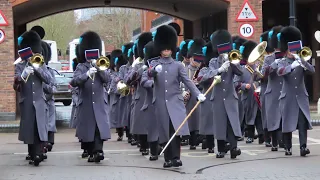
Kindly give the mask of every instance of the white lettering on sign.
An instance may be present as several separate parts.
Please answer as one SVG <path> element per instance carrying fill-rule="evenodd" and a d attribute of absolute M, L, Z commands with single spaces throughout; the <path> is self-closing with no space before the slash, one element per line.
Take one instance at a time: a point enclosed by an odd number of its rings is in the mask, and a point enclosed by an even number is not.
<path fill-rule="evenodd" d="M 2 43 L 4 41 L 5 37 L 5 33 L 1 28 L 0 31 L 0 43 Z"/>
<path fill-rule="evenodd" d="M 239 29 L 239 31 L 240 35 L 246 38 L 248 38 L 252 36 L 254 32 L 254 29 L 252 25 L 250 24 L 242 24 Z"/>
<path fill-rule="evenodd" d="M 240 12 L 238 14 L 236 21 L 257 21 L 258 19 L 258 18 L 252 8 L 248 1 L 245 1 L 242 7 Z"/>

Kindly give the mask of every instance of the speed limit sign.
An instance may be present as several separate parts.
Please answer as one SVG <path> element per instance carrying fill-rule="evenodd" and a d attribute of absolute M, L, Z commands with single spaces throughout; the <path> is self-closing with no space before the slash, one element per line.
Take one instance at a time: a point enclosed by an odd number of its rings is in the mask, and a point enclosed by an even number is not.
<path fill-rule="evenodd" d="M 3 42 L 5 38 L 5 34 L 3 30 L 1 28 L 0 30 L 0 43 L 2 43 Z"/>
<path fill-rule="evenodd" d="M 240 35 L 246 38 L 248 38 L 252 36 L 254 32 L 254 29 L 252 25 L 250 24 L 242 24 L 239 29 L 239 31 Z"/>

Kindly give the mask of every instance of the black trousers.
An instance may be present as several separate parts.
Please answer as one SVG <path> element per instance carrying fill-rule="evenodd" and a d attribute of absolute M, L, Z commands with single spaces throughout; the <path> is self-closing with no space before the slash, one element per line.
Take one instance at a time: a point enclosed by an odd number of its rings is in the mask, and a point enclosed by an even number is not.
<path fill-rule="evenodd" d="M 116 128 L 116 131 L 119 137 L 123 137 L 124 133 L 124 128 Z"/>
<path fill-rule="evenodd" d="M 140 148 L 145 150 L 149 148 L 149 144 L 147 140 L 147 135 L 138 135 L 139 142 L 141 146 L 142 147 Z"/>
<path fill-rule="evenodd" d="M 98 153 L 103 152 L 103 140 L 101 139 L 100 132 L 97 126 L 96 126 L 94 138 L 94 141 L 93 142 L 89 142 L 87 143 L 88 149 L 88 153 L 89 155 L 93 155 L 94 153 Z"/>
<path fill-rule="evenodd" d="M 55 135 L 54 137 L 54 132 L 49 131 L 48 134 L 48 143 L 51 143 L 53 146 L 54 142 L 54 139 Z"/>
<path fill-rule="evenodd" d="M 206 135 L 206 141 L 208 150 L 209 149 L 213 149 L 215 145 L 214 142 L 214 135 Z"/>
<path fill-rule="evenodd" d="M 153 141 L 155 142 L 150 142 L 150 154 L 154 156 L 158 156 L 158 153 L 159 145 L 158 141 Z"/>
<path fill-rule="evenodd" d="M 264 136 L 265 142 L 270 143 L 271 143 L 271 132 L 270 132 L 266 129 L 264 129 Z"/>
<path fill-rule="evenodd" d="M 130 133 L 130 128 L 129 127 L 125 127 L 125 130 L 126 136 L 128 139 L 132 139 L 132 135 Z"/>
<path fill-rule="evenodd" d="M 226 128 L 227 134 L 227 139 L 230 144 L 230 148 L 231 150 L 237 148 L 237 139 L 234 134 L 232 127 L 229 121 L 229 118 L 227 124 L 227 130 Z M 224 140 L 217 140 L 218 144 L 218 152 L 224 152 L 225 150 L 226 141 Z"/>
<path fill-rule="evenodd" d="M 171 160 L 179 160 L 180 158 L 180 152 L 181 140 L 180 136 L 175 136 L 164 152 L 164 157 L 166 162 L 170 161 Z M 171 119 L 169 121 L 169 137 L 171 138 L 172 136 L 175 132 L 175 130 L 172 124 Z"/>
<path fill-rule="evenodd" d="M 253 125 L 247 125 L 248 137 L 248 138 L 252 138 L 253 140 L 255 133 L 255 129 L 256 127 L 259 136 L 261 137 L 264 133 L 263 127 L 262 125 L 261 112 L 262 111 L 258 110 L 257 115 L 255 119 L 255 124 Z"/>
<path fill-rule="evenodd" d="M 191 146 L 197 146 L 198 131 L 192 131 L 191 133 L 190 131 L 189 144 Z"/>
<path fill-rule="evenodd" d="M 307 146 L 307 137 L 308 123 L 306 118 L 301 110 L 299 108 L 299 112 L 297 128 L 299 131 L 299 138 L 300 148 L 304 147 L 305 149 Z M 285 145 L 287 149 L 291 149 L 292 147 L 292 132 L 288 132 L 290 133 L 283 133 L 284 135 L 284 139 Z"/>
<path fill-rule="evenodd" d="M 28 154 L 30 155 L 31 159 L 33 159 L 37 156 L 41 157 L 41 156 L 43 152 L 43 148 L 44 142 L 41 141 L 39 136 L 37 124 L 37 122 L 35 119 L 34 128 L 34 139 L 33 144 L 28 144 Z"/>
<path fill-rule="evenodd" d="M 283 141 L 284 138 L 282 132 L 282 119 L 280 122 L 279 128 L 277 130 L 269 132 L 271 133 L 271 139 L 272 145 L 273 147 L 277 147 L 281 141 Z"/>

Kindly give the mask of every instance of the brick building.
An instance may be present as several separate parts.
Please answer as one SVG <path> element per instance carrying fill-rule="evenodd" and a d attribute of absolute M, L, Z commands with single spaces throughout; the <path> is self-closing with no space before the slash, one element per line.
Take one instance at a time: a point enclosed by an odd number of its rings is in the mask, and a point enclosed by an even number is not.
<path fill-rule="evenodd" d="M 69 10 L 91 7 L 107 6 L 112 7 L 128 7 L 140 9 L 151 10 L 145 12 L 155 11 L 175 17 L 183 19 L 182 33 L 185 39 L 199 37 L 208 38 L 212 32 L 219 28 L 227 29 L 234 35 L 239 34 L 239 29 L 243 23 L 251 24 L 254 30 L 252 36 L 246 39 L 258 41 L 261 33 L 275 25 L 289 25 L 289 0 L 201 0 L 200 4 L 198 0 L 178 1 L 173 0 L 153 1 L 140 0 L 122 1 L 108 1 L 92 0 L 88 3 L 83 0 L 75 2 L 73 1 L 51 0 L 40 1 L 24 0 L 0 0 L 0 9 L 8 21 L 9 25 L 0 27 L 6 34 L 5 40 L 0 45 L 0 62 L 2 67 L 0 83 L 0 120 L 14 120 L 16 117 L 16 94 L 12 88 L 14 69 L 13 62 L 17 57 L 16 51 L 17 37 L 25 31 L 27 23 L 42 17 Z M 320 48 L 319 44 L 314 37 L 314 32 L 320 29 L 320 9 L 318 8 L 320 4 L 320 0 L 295 0 L 297 4 L 296 8 L 297 26 L 301 29 L 303 36 L 303 44 L 310 47 L 314 52 Z M 306 83 L 309 94 L 310 100 L 318 100 L 320 93 L 320 70 L 320 62 L 317 60 L 313 60 L 316 70 L 315 74 L 306 77 Z M 249 2 L 259 20 L 251 21 L 237 22 L 236 19 L 245 1 Z M 155 24 L 160 18 L 166 18 L 155 15 L 143 16 L 152 18 Z M 153 27 L 143 24 L 140 31 L 150 31 Z M 317 59 L 316 53 L 313 53 L 313 59 Z M 134 33 L 139 34 L 138 30 Z M 146 20 L 143 22 L 151 22 Z"/>
<path fill-rule="evenodd" d="M 141 14 L 141 27 L 139 27 L 133 31 L 132 37 L 132 41 L 136 40 L 142 32 L 152 32 L 156 30 L 159 26 L 166 24 L 172 23 L 172 22 L 176 23 L 180 26 L 181 30 L 179 35 L 178 38 L 178 45 L 184 39 L 183 34 L 183 20 L 168 15 L 164 15 L 156 12 L 142 10 L 140 14 Z"/>

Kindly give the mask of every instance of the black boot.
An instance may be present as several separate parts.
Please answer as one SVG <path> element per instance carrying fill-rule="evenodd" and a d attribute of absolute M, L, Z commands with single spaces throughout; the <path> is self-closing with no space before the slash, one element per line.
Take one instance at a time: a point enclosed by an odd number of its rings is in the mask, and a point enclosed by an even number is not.
<path fill-rule="evenodd" d="M 303 157 L 309 154 L 310 154 L 310 150 L 308 148 L 302 147 L 300 149 L 300 156 L 304 156 Z"/>
<path fill-rule="evenodd" d="M 285 154 L 287 156 L 291 156 L 292 154 L 292 150 L 290 149 L 286 149 Z"/>
<path fill-rule="evenodd" d="M 219 152 L 216 154 L 216 158 L 224 158 L 225 154 L 225 152 Z"/>
<path fill-rule="evenodd" d="M 123 139 L 122 135 L 120 138 L 120 135 L 117 139 L 117 141 L 122 141 Z"/>
<path fill-rule="evenodd" d="M 149 155 L 149 149 L 143 149 L 142 152 L 142 156 L 146 156 Z"/>
<path fill-rule="evenodd" d="M 84 150 L 83 154 L 82 152 L 82 158 L 87 158 L 89 155 L 87 150 Z"/>
<path fill-rule="evenodd" d="M 93 155 L 89 155 L 88 160 L 88 162 L 94 162 L 95 160 Z"/>
<path fill-rule="evenodd" d="M 271 151 L 278 151 L 278 147 L 273 147 L 272 146 Z"/>
<path fill-rule="evenodd" d="M 103 160 L 104 160 L 104 156 L 103 152 L 97 152 L 99 153 L 95 153 L 94 156 L 94 162 L 98 163 Z"/>
<path fill-rule="evenodd" d="M 169 168 L 173 166 L 172 163 L 172 161 L 165 161 L 163 165 L 164 168 Z"/>
<path fill-rule="evenodd" d="M 246 143 L 249 144 L 253 143 L 254 141 L 254 139 L 252 138 L 247 138 Z"/>
<path fill-rule="evenodd" d="M 239 148 L 235 148 L 233 149 L 232 149 L 230 153 L 231 159 L 235 159 L 237 156 L 241 155 L 241 150 Z"/>
<path fill-rule="evenodd" d="M 32 159 L 30 155 L 27 155 L 26 158 L 26 160 L 30 161 Z"/>
<path fill-rule="evenodd" d="M 53 147 L 53 144 L 49 143 L 48 142 L 47 146 L 46 146 L 48 151 L 51 152 Z"/>
<path fill-rule="evenodd" d="M 158 155 L 151 155 L 149 158 L 150 161 L 154 161 L 158 160 Z"/>
<path fill-rule="evenodd" d="M 172 162 L 172 166 L 174 167 L 178 167 L 182 166 L 182 161 L 179 159 L 174 159 Z"/>
<path fill-rule="evenodd" d="M 35 156 L 35 159 L 34 157 L 33 162 L 34 166 L 39 166 L 39 165 L 42 160 L 40 156 Z"/>
<path fill-rule="evenodd" d="M 210 149 L 209 147 L 208 152 L 209 153 L 214 153 L 214 149 Z"/>

